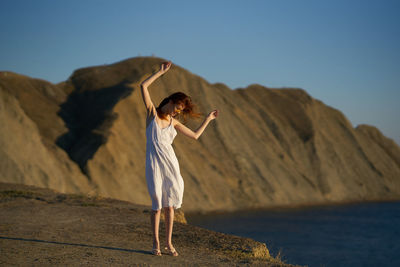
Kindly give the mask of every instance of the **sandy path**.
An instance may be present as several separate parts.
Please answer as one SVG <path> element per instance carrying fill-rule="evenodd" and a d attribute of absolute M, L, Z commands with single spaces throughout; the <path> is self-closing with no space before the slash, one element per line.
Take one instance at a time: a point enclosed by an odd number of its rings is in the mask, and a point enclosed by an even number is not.
<path fill-rule="evenodd" d="M 18 185 L 0 183 L 0 265 L 31 265 L 38 266 L 61 265 L 85 265 L 98 266 L 102 265 L 125 266 L 133 265 L 148 266 L 162 266 L 181 265 L 200 266 L 209 265 L 230 266 L 235 265 L 288 266 L 270 257 L 264 244 L 248 239 L 219 233 L 178 222 L 174 224 L 173 242 L 181 256 L 175 257 L 165 255 L 157 257 L 150 254 L 151 244 L 151 233 L 149 225 L 149 208 L 126 202 L 111 199 L 91 198 L 86 196 L 61 194 L 50 190 Z M 161 240 L 164 240 L 164 231 L 160 231 Z M 161 227 L 165 226 L 162 221 Z"/>

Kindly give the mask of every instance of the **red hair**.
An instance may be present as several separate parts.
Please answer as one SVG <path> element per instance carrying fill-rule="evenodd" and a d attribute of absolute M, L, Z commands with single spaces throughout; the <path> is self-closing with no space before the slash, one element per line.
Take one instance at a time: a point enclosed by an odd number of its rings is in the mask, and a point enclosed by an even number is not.
<path fill-rule="evenodd" d="M 167 97 L 163 99 L 157 108 L 156 107 L 157 114 L 160 118 L 165 119 L 166 115 L 166 114 L 162 112 L 161 108 L 165 105 L 171 100 L 173 104 L 178 105 L 180 104 L 183 105 L 183 109 L 181 113 L 179 114 L 180 118 L 182 116 L 184 120 L 185 123 L 188 117 L 194 118 L 198 118 L 201 114 L 195 112 L 196 107 L 192 102 L 191 98 L 185 94 L 181 92 L 176 92 Z"/>

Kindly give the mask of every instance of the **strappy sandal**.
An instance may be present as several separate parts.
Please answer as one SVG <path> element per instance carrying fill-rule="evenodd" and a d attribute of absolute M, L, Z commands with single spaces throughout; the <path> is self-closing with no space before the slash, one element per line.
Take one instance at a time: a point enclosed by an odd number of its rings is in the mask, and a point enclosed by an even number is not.
<path fill-rule="evenodd" d="M 175 249 L 175 248 L 170 249 L 167 247 L 165 247 L 165 249 L 167 253 L 167 255 L 173 256 L 175 257 L 179 255 Z"/>
<path fill-rule="evenodd" d="M 159 249 L 152 249 L 152 252 L 151 253 L 156 256 L 162 256 L 161 250 Z"/>

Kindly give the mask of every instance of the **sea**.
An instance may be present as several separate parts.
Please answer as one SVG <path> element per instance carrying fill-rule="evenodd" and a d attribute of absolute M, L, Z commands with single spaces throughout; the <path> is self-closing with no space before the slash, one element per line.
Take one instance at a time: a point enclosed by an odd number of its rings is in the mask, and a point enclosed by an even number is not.
<path fill-rule="evenodd" d="M 400 202 L 391 202 L 370 203 L 312 207 L 291 209 L 271 210 L 260 210 L 241 212 L 202 215 L 198 214 L 187 214 L 188 223 L 219 232 L 250 238 L 266 244 L 272 256 L 280 255 L 281 259 L 286 263 L 313 267 L 326 266 L 354 267 L 359 266 L 400 266 Z"/>

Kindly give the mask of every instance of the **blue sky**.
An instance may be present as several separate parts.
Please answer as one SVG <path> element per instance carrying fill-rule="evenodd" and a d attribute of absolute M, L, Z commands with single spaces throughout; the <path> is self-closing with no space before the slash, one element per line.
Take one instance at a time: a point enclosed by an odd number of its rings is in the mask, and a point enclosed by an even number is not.
<path fill-rule="evenodd" d="M 159 1 L 134 1 L 74 0 L 64 1 L 46 0 L 0 0 L 0 70 L 8 70 L 57 83 L 67 79 L 75 69 L 89 66 L 113 63 L 130 57 L 153 55 L 168 59 L 211 82 L 223 82 L 233 89 L 255 83 L 270 87 L 295 87 L 305 89 L 310 95 L 343 112 L 353 125 L 368 124 L 376 126 L 386 135 L 400 144 L 400 64 L 400 1 L 339 0 L 223 1 Z"/>

